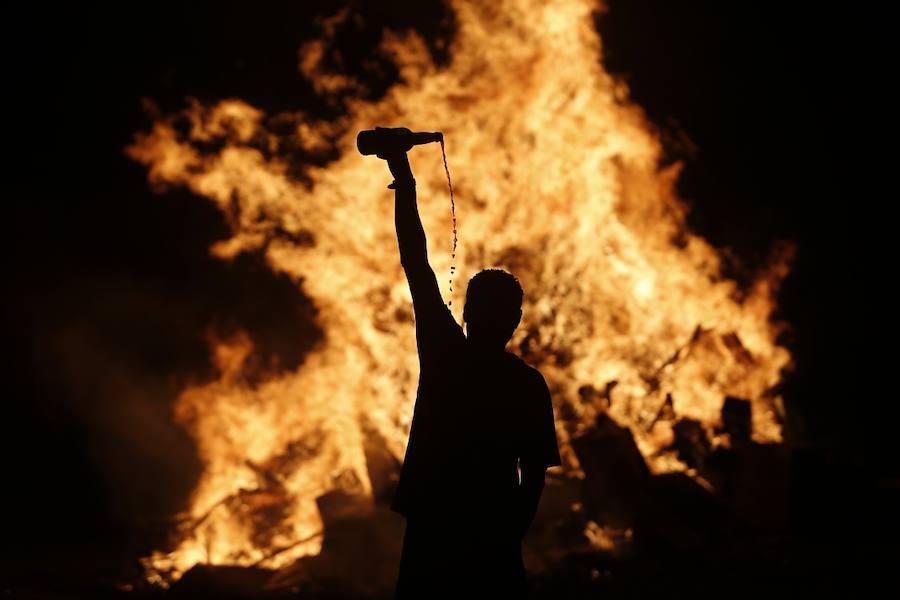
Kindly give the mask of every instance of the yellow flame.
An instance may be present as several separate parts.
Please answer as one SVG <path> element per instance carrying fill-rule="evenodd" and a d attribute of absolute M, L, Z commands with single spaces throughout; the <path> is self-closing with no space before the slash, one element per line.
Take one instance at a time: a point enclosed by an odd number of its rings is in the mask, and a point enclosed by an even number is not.
<path fill-rule="evenodd" d="M 726 394 L 752 400 L 755 438 L 780 440 L 771 389 L 790 360 L 771 323 L 774 289 L 787 270 L 782 260 L 739 300 L 735 283 L 720 276 L 720 257 L 705 241 L 686 230 L 684 207 L 673 191 L 679 167 L 660 168 L 661 143 L 639 109 L 628 101 L 627 88 L 601 68 L 601 45 L 591 18 L 595 5 L 587 0 L 504 0 L 487 3 L 454 0 L 459 27 L 447 66 L 435 66 L 418 35 L 386 33 L 382 45 L 397 61 L 402 80 L 376 102 L 349 100 L 347 118 L 324 123 L 301 113 L 275 116 L 235 98 L 207 106 L 193 101 L 183 114 L 161 118 L 126 151 L 146 166 L 152 185 L 183 185 L 218 205 L 233 221 L 233 236 L 210 249 L 220 259 L 263 248 L 270 269 L 297 279 L 316 304 L 325 337 L 295 372 L 284 373 L 251 387 L 239 375 L 253 346 L 246 335 L 215 343 L 213 351 L 220 379 L 183 390 L 175 414 L 196 439 L 205 470 L 192 499 L 190 519 L 178 547 L 149 561 L 157 568 L 177 574 L 198 563 L 280 566 L 319 550 L 317 496 L 336 487 L 364 495 L 370 492 L 363 449 L 363 427 L 379 431 L 396 457 L 403 457 L 418 373 L 410 299 L 397 254 L 387 173 L 383 161 L 361 157 L 353 148 L 356 132 L 377 125 L 444 131 L 457 197 L 459 224 L 458 281 L 490 265 L 508 268 L 521 279 L 526 293 L 523 323 L 513 341 L 548 377 L 557 407 L 567 406 L 575 420 L 557 420 L 566 470 L 579 468 L 567 441 L 591 423 L 601 405 L 579 387 L 611 388 L 609 414 L 631 430 L 654 471 L 685 468 L 671 454 L 656 454 L 671 438 L 671 419 L 654 419 L 669 393 L 676 415 L 715 425 Z M 448 299 L 450 212 L 438 146 L 417 147 L 411 154 L 432 263 Z M 301 49 L 300 70 L 324 93 L 353 88 L 353 81 L 322 69 L 323 45 L 312 41 Z M 336 143 L 340 157 L 324 167 L 311 167 L 307 184 L 289 175 L 288 140 L 313 153 Z M 261 538 L 253 519 L 261 507 L 277 511 L 277 525 Z M 283 116 L 298 121 L 292 140 L 271 133 L 266 124 Z M 299 243 L 277 232 L 313 234 L 314 244 Z M 452 305 L 459 314 L 465 287 L 456 286 Z M 222 145 L 219 151 L 205 154 L 198 145 L 212 140 Z M 187 135 L 173 125 L 177 117 L 190 120 Z"/>

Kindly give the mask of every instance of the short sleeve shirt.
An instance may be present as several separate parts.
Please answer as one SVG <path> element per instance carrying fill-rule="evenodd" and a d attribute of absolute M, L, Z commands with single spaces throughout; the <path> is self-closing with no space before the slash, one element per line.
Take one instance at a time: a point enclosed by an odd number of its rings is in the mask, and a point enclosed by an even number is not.
<path fill-rule="evenodd" d="M 518 484 L 517 466 L 520 462 L 544 468 L 560 464 L 551 397 L 542 374 L 511 353 L 503 352 L 488 356 L 474 352 L 438 292 L 433 272 L 428 268 L 419 280 L 408 272 L 415 313 L 420 372 L 416 401 L 406 454 L 392 508 L 403 515 L 446 509 L 449 505 L 455 510 L 503 510 L 511 500 Z"/>

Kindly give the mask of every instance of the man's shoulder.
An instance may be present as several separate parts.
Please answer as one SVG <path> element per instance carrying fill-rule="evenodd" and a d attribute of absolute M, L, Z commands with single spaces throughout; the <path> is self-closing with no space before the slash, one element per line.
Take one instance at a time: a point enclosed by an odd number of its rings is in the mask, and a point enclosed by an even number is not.
<path fill-rule="evenodd" d="M 508 360 L 518 372 L 518 377 L 526 381 L 529 385 L 536 386 L 546 386 L 544 375 L 535 367 L 527 363 L 521 357 L 507 351 L 506 355 Z"/>

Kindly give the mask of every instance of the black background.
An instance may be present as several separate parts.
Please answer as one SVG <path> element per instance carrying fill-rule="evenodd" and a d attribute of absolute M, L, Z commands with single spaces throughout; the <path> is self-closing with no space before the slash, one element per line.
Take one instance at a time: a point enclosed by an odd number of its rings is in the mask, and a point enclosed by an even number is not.
<path fill-rule="evenodd" d="M 9 376 L 3 422 L 5 496 L 3 550 L 7 564 L 68 561 L 73 556 L 138 556 L 160 542 L 165 518 L 183 507 L 200 468 L 188 437 L 170 422 L 169 405 L 183 384 L 211 374 L 205 332 L 242 327 L 265 349 L 264 360 L 290 369 L 317 335 L 313 307 L 292 283 L 268 272 L 259 257 L 247 256 L 228 266 L 207 256 L 210 243 L 229 234 L 222 216 L 207 202 L 180 190 L 158 195 L 149 190 L 144 169 L 123 155 L 123 148 L 152 122 L 140 100 L 151 98 L 165 114 L 183 108 L 188 95 L 205 102 L 236 96 L 270 112 L 299 108 L 325 116 L 336 109 L 318 100 L 296 71 L 297 48 L 317 32 L 312 17 L 335 12 L 332 2 L 235 4 L 163 3 L 101 7 L 32 5 L 10 9 L 6 18 L 7 111 L 7 206 L 13 206 L 4 312 Z M 780 318 L 792 326 L 783 339 L 796 357 L 796 371 L 785 378 L 789 443 L 828 449 L 853 476 L 828 487 L 813 513 L 826 522 L 858 505 L 867 481 L 895 472 L 874 431 L 887 415 L 889 370 L 877 365 L 888 321 L 867 271 L 887 244 L 873 226 L 880 215 L 857 168 L 862 150 L 853 139 L 859 116 L 860 62 L 851 55 L 853 21 L 812 6 L 756 3 L 615 1 L 595 19 L 604 43 L 606 68 L 628 82 L 634 100 L 663 131 L 668 159 L 687 161 L 679 190 L 693 206 L 689 224 L 729 256 L 728 272 L 743 282 L 764 265 L 776 242 L 791 239 L 799 250 L 791 273 L 780 293 Z M 453 12 L 438 2 L 351 3 L 365 23 L 338 36 L 347 69 L 368 75 L 370 94 L 376 96 L 397 76 L 385 60 L 380 75 L 365 72 L 364 63 L 377 44 L 382 27 L 419 29 L 432 40 L 453 36 Z"/>

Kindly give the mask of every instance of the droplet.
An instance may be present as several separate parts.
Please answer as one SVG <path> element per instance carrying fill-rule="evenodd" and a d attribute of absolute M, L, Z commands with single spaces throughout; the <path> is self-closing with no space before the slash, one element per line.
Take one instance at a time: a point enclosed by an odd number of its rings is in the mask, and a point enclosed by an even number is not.
<path fill-rule="evenodd" d="M 457 222 L 455 210 L 455 202 L 453 189 L 447 161 L 444 141 L 442 138 L 440 142 L 442 154 L 443 164 L 447 178 L 451 204 L 452 224 L 452 245 L 451 256 L 452 262 L 455 261 L 455 253 L 458 244 L 457 233 Z M 453 292 L 452 283 L 453 277 L 455 270 L 455 264 L 451 264 L 449 285 L 451 294 Z M 448 306 L 452 305 L 452 299 L 448 304 Z"/>

